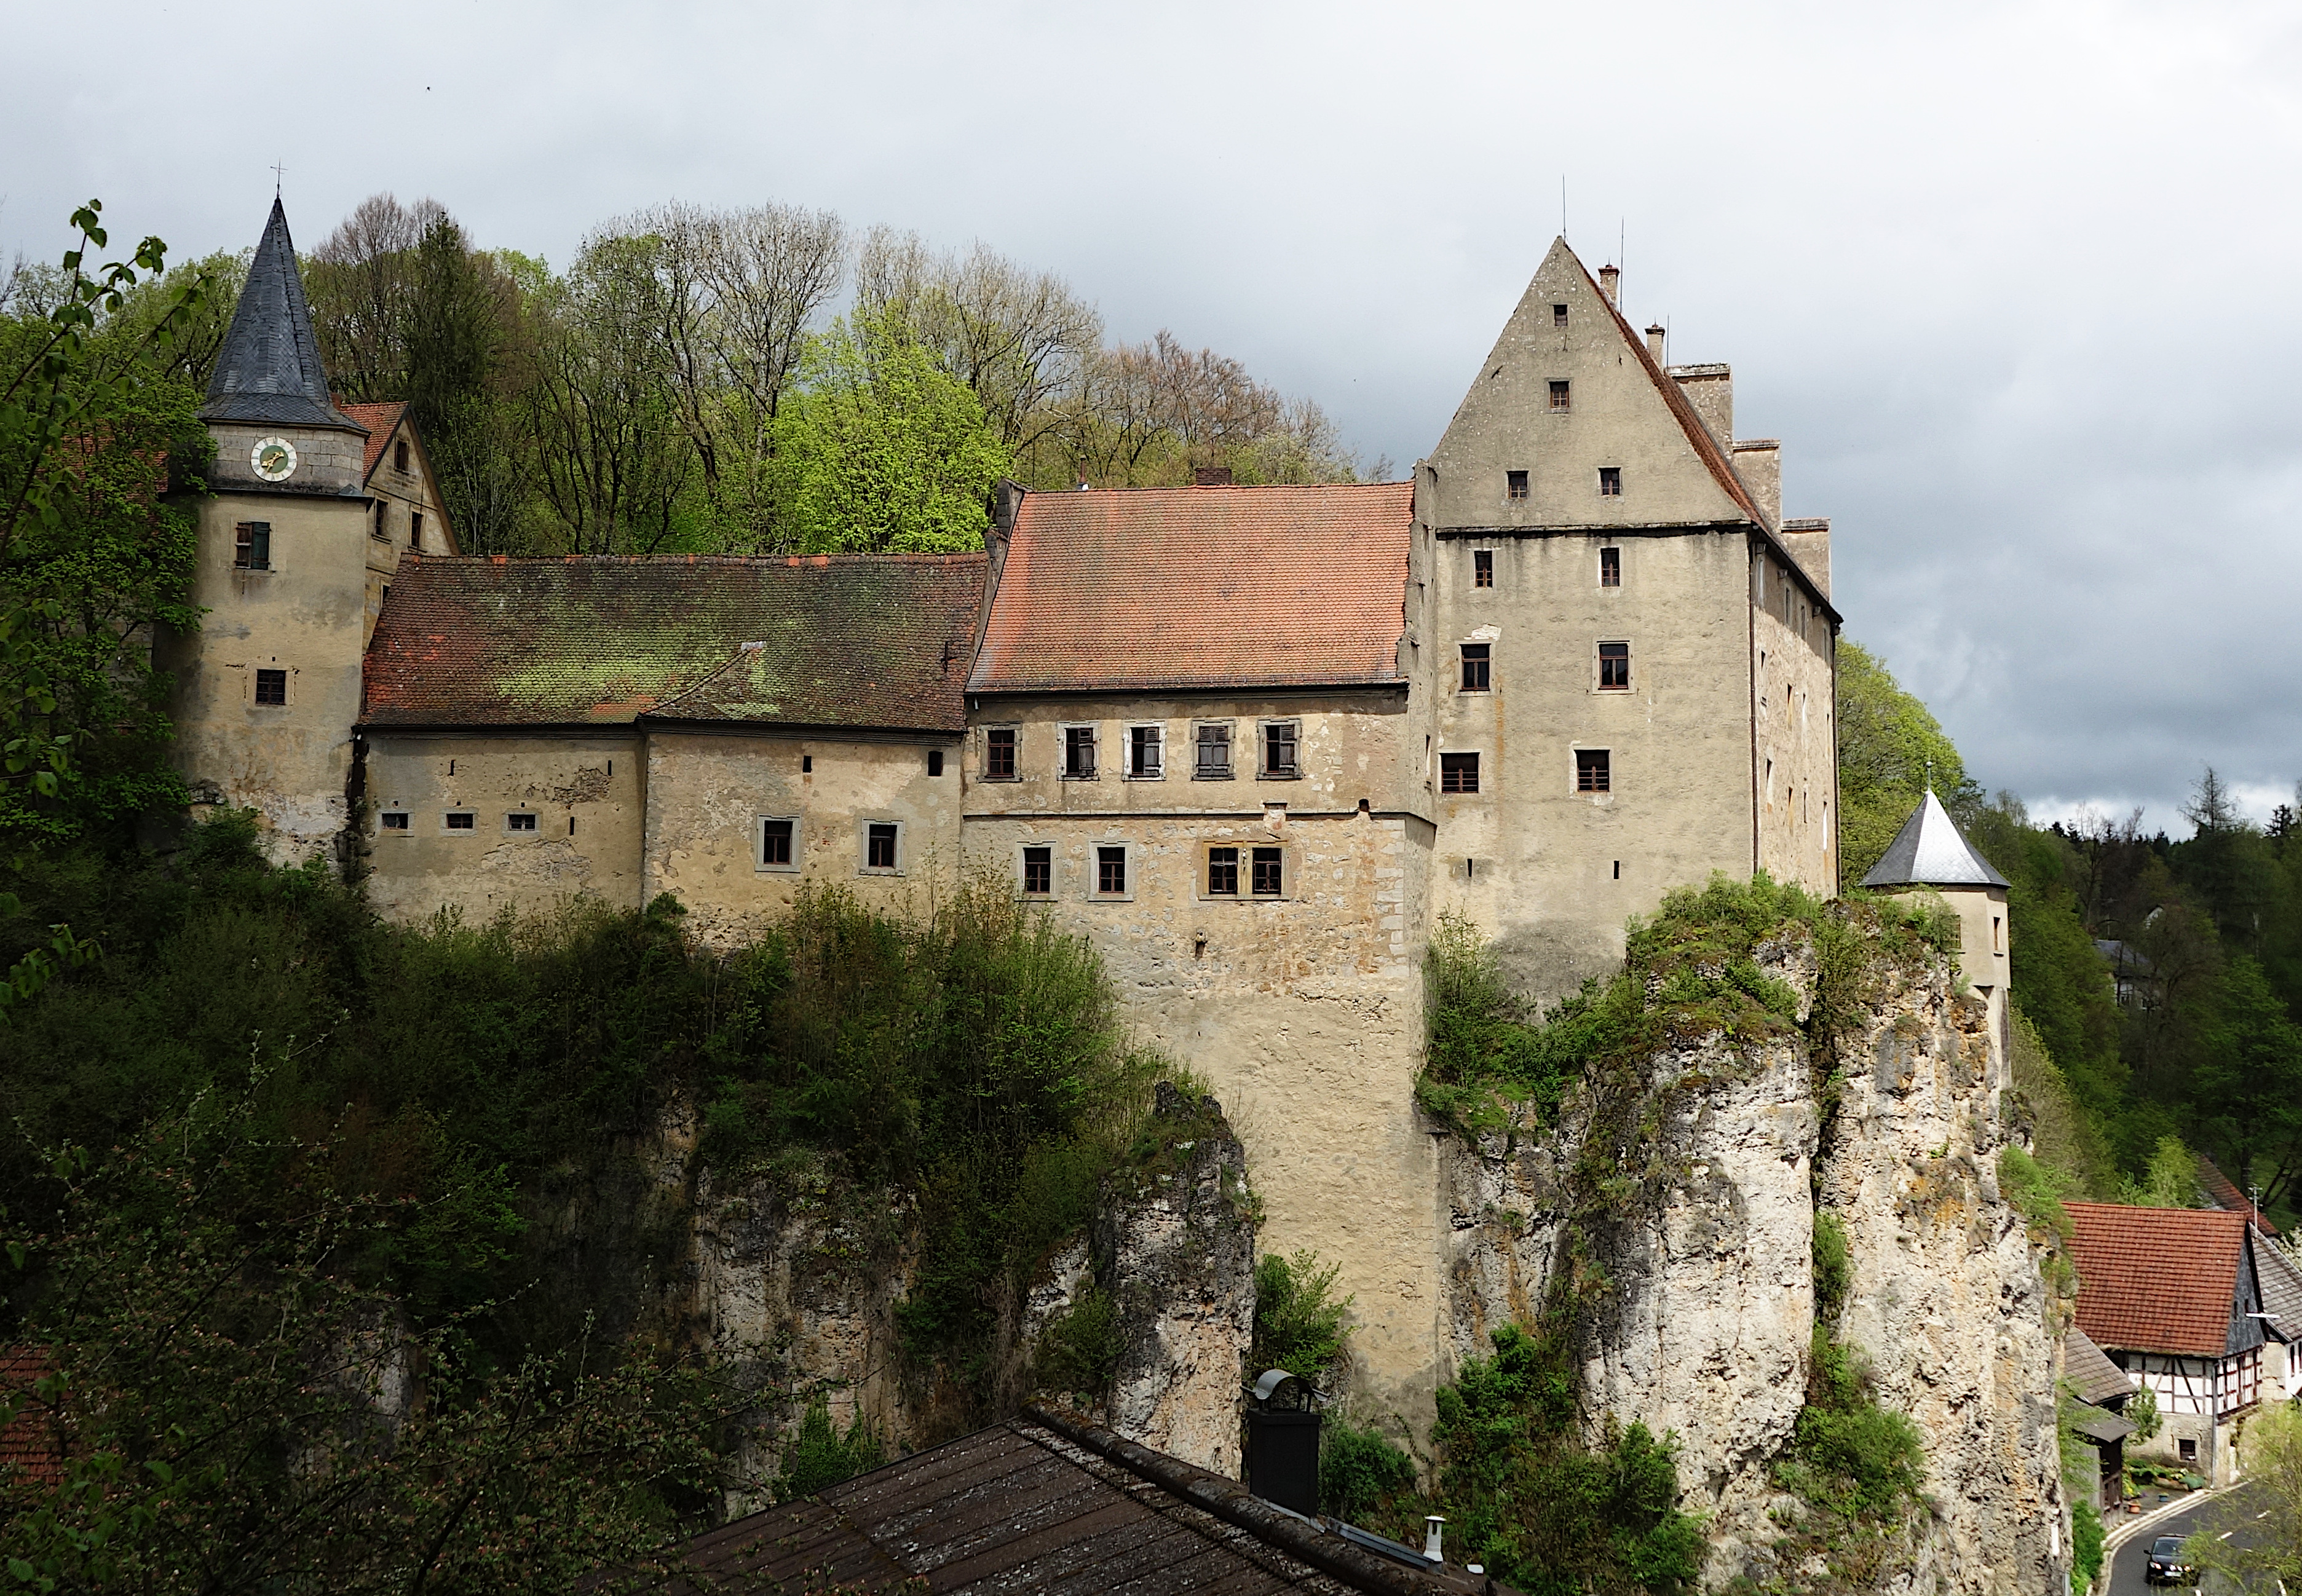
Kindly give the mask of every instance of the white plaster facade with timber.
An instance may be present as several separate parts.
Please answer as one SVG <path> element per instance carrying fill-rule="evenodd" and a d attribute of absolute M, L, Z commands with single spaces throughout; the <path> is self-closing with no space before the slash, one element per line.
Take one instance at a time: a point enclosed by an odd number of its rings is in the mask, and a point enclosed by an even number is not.
<path fill-rule="evenodd" d="M 1562 241 L 1552 248 L 1436 448 L 1406 483 L 996 493 L 988 550 L 961 556 L 512 560 L 458 559 L 423 475 L 383 475 L 313 367 L 297 376 L 303 497 L 270 483 L 229 483 L 203 525 L 207 632 L 181 644 L 186 772 L 223 802 L 256 807 L 286 857 L 339 839 L 381 911 L 399 919 L 541 911 L 578 895 L 628 908 L 675 893 L 707 940 L 733 944 L 768 926 L 805 883 L 837 884 L 885 908 L 921 909 L 962 869 L 990 870 L 1095 944 L 1141 1033 L 1212 1086 L 1243 1138 L 1266 1217 L 1261 1244 L 1334 1259 L 1356 1303 L 1356 1382 L 1369 1409 L 1423 1431 L 1449 1357 L 1443 1319 L 1447 1231 L 1432 1133 L 1413 1096 L 1424 1033 L 1422 959 L 1438 914 L 1458 911 L 1488 932 L 1531 994 L 1553 999 L 1620 959 L 1625 922 L 1676 886 L 1764 869 L 1825 894 L 1836 885 L 1835 723 L 1827 523 L 1780 521 L 1775 446 L 1735 440 L 1726 367 L 1668 367 Z M 281 217 L 264 295 L 240 307 L 281 348 L 310 337 Z M 290 562 L 259 577 L 235 563 L 234 528 L 261 504 Z M 273 658 L 297 674 L 285 704 L 239 693 L 233 671 Z M 420 513 L 440 540 L 412 550 L 404 529 Z"/>

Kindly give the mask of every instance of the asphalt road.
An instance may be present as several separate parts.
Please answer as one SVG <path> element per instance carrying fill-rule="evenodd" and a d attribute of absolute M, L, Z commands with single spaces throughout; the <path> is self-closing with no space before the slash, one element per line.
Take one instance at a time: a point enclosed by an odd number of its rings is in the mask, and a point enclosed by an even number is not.
<path fill-rule="evenodd" d="M 2251 1488 L 2243 1486 L 2234 1492 L 2209 1499 L 2156 1522 L 2119 1549 L 2113 1558 L 2108 1596 L 2165 1596 L 2168 1588 L 2150 1585 L 2145 1580 L 2145 1567 L 2149 1547 L 2158 1537 L 2171 1535 L 2188 1537 L 2203 1522 L 2221 1522 L 2224 1513 L 2235 1513 L 2242 1524 L 2249 1520 L 2254 1510 L 2247 1505 Z M 2244 1528 L 2236 1532 L 2238 1545 L 2246 1545 Z"/>

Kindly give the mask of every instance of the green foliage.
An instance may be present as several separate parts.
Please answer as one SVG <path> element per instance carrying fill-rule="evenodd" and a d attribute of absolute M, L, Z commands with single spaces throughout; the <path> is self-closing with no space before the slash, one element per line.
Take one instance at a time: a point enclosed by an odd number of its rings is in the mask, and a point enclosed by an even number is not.
<path fill-rule="evenodd" d="M 1340 1263 L 1322 1266 L 1315 1252 L 1302 1248 L 1290 1256 L 1269 1253 L 1257 1260 L 1255 1272 L 1256 1304 L 1247 1375 L 1251 1379 L 1270 1369 L 1281 1368 L 1318 1389 L 1343 1353 L 1352 1296 L 1336 1299 L 1331 1295 L 1340 1273 Z"/>
<path fill-rule="evenodd" d="M 200 1096 L 185 1113 L 160 1115 L 102 1159 L 69 1144 L 45 1151 L 23 1205 L 30 1222 L 4 1219 L 11 1343 L 38 1348 L 39 1372 L 29 1388 L 0 1392 L 0 1426 L 17 1419 L 57 1449 L 66 1476 L 56 1491 L 26 1470 L 0 1479 L 13 1583 L 35 1590 L 131 1589 L 158 1592 L 263 1589 L 295 1593 L 383 1586 L 501 1592 L 557 1587 L 699 1523 L 720 1474 L 712 1440 L 737 1405 L 703 1367 L 640 1355 L 601 1357 L 581 1336 L 554 1353 L 489 1368 L 454 1322 L 427 1324 L 365 1265 L 415 1228 L 440 1224 L 439 1201 L 344 1189 L 334 1148 L 266 1130 L 265 1089 L 295 1060 L 272 1051 L 245 1090 Z M 412 1372 L 424 1377 L 426 1400 L 397 1415 L 385 1405 L 393 1384 Z"/>
<path fill-rule="evenodd" d="M 1343 1414 L 1331 1411 L 1323 1418 L 1319 1461 L 1320 1511 L 1351 1523 L 1360 1523 L 1413 1484 L 1416 1474 L 1412 1458 L 1377 1430 L 1353 1424 Z"/>
<path fill-rule="evenodd" d="M 804 386 L 779 413 L 777 473 L 789 486 L 779 528 L 786 546 L 806 552 L 849 550 L 936 552 L 981 549 L 988 522 L 987 505 L 990 487 L 1008 468 L 1012 458 L 970 388 L 939 369 L 929 353 L 892 319 L 862 316 L 836 325 L 814 345 L 804 370 Z"/>
<path fill-rule="evenodd" d="M 2105 1563 L 2106 1531 L 2093 1500 L 2082 1498 L 2072 1501 L 2072 1565 L 2071 1583 L 2073 1592 L 2084 1592 L 2091 1589 Z"/>
<path fill-rule="evenodd" d="M 1811 1242 L 1815 1315 L 1818 1323 L 1835 1323 L 1844 1307 L 1852 1287 L 1852 1259 L 1845 1228 L 1836 1213 L 1818 1207 L 1814 1215 Z"/>
<path fill-rule="evenodd" d="M 1433 1440 L 1439 1450 L 1438 1485 L 1430 1508 L 1446 1515 L 1458 1558 L 1481 1561 L 1497 1576 L 1540 1596 L 1639 1590 L 1659 1595 L 1690 1590 L 1700 1575 L 1704 1548 L 1699 1520 L 1679 1511 L 1673 1438 L 1656 1439 L 1641 1423 L 1609 1432 L 1597 1449 L 1583 1443 L 1576 1421 L 1575 1377 L 1567 1350 L 1558 1340 L 1506 1324 L 1493 1332 L 1494 1357 L 1466 1361 L 1456 1381 L 1440 1388 Z"/>
<path fill-rule="evenodd" d="M 1845 886 L 1858 881 L 1877 861 L 1930 785 L 1956 815 L 1970 811 L 1982 797 L 1968 776 L 1957 749 L 1923 703 L 1898 685 L 1883 661 L 1853 640 L 1841 638 L 1836 651 L 1839 759 L 1841 879 Z"/>
<path fill-rule="evenodd" d="M 80 236 L 46 286 L 39 314 L 0 317 L 0 837 L 52 842 L 122 825 L 150 808 L 185 802 L 184 787 L 167 764 L 169 676 L 152 663 L 159 628 L 197 629 L 199 613 L 190 604 L 196 515 L 171 489 L 197 490 L 209 447 L 194 415 L 197 391 L 173 369 L 177 337 L 207 290 L 197 278 L 155 303 L 151 281 L 164 271 L 164 245 L 147 238 L 130 259 L 96 267 L 89 256 L 108 241 L 94 200 L 71 219 Z"/>
<path fill-rule="evenodd" d="M 1090 1286 L 1062 1314 L 1050 1320 L 1040 1334 L 1035 1383 L 1043 1390 L 1069 1393 L 1093 1401 L 1100 1399 L 1109 1386 L 1113 1370 L 1123 1348 L 1119 1334 L 1116 1304 L 1108 1291 Z"/>
<path fill-rule="evenodd" d="M 2141 1179 L 2123 1181 L 2117 1200 L 2131 1205 L 2166 1208 L 2195 1208 L 2201 1205 L 2201 1189 L 2197 1156 L 2180 1138 L 2169 1135 L 2158 1139 Z"/>
<path fill-rule="evenodd" d="M 2102 1136 L 2096 1117 L 2078 1102 L 2037 1030 L 2018 1003 L 2010 1014 L 2010 1062 L 2019 1112 L 2027 1115 L 2029 1136 L 2038 1162 L 2051 1169 L 2064 1184 L 2063 1194 L 2096 1201 L 2113 1197 L 2117 1188 L 2116 1168 Z"/>
<path fill-rule="evenodd" d="M 1842 1344 L 1818 1324 L 1811 1345 L 1806 1403 L 1796 1424 L 1791 1458 L 1777 1466 L 1777 1480 L 1811 1505 L 1844 1518 L 1896 1522 L 1917 1503 L 1925 1474 L 1923 1449 L 1917 1430 L 1907 1415 L 1879 1407 L 1859 1352 Z"/>
<path fill-rule="evenodd" d="M 785 1448 L 773 1487 L 776 1502 L 779 1504 L 811 1496 L 886 1463 L 885 1447 L 876 1430 L 858 1413 L 843 1437 L 830 1417 L 827 1398 L 819 1392 L 806 1407 L 801 1424 Z"/>
<path fill-rule="evenodd" d="M 2121 1415 L 2134 1425 L 2134 1439 L 2138 1446 L 2146 1445 L 2156 1437 L 2163 1427 L 2163 1419 L 2154 1389 L 2146 1383 L 2129 1399 Z"/>
<path fill-rule="evenodd" d="M 2031 1156 L 2020 1147 L 2011 1143 L 2001 1150 L 1996 1167 L 2002 1197 L 2022 1215 L 2034 1237 L 2042 1241 L 2068 1241 L 2075 1232 L 2063 1205 L 2063 1198 L 2077 1195 L 2074 1179 L 2064 1172 Z"/>
<path fill-rule="evenodd" d="M 2246 1420 L 2244 1437 L 2249 1488 L 2225 1496 L 2206 1513 L 2185 1545 L 2186 1558 L 2205 1574 L 2201 1590 L 2229 1581 L 2229 1587 L 2251 1592 L 2302 1586 L 2302 1412 L 2287 1403 L 2266 1403 Z"/>

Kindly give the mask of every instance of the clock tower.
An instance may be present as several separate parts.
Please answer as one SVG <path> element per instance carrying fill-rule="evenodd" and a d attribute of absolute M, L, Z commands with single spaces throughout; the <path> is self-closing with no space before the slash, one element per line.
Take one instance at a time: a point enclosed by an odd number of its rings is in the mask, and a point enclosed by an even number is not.
<path fill-rule="evenodd" d="M 166 639 L 160 661 L 175 673 L 176 761 L 199 802 L 256 810 L 273 857 L 291 862 L 333 845 L 350 817 L 354 742 L 370 596 L 371 499 L 365 487 L 367 429 L 332 403 L 282 206 L 275 199 L 200 412 L 216 444 L 208 497 L 200 501 L 197 562 L 192 601 L 205 610 L 201 631 Z"/>

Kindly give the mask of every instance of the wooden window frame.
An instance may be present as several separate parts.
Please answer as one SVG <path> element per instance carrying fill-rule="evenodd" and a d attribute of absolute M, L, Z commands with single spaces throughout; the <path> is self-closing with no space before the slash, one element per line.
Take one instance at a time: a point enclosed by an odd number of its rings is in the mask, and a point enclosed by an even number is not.
<path fill-rule="evenodd" d="M 1235 720 L 1229 718 L 1210 718 L 1192 721 L 1192 778 L 1196 780 L 1234 780 L 1237 777 Z M 1222 733 L 1219 742 L 1223 751 L 1223 764 L 1218 769 L 1210 769 L 1202 759 L 1202 750 L 1209 744 L 1206 735 L 1210 730 Z"/>
<path fill-rule="evenodd" d="M 1027 838 L 1017 843 L 1014 849 L 1014 890 L 1018 899 L 1031 902 L 1052 902 L 1059 895 L 1061 846 L 1051 839 Z M 1045 852 L 1047 876 L 1045 890 L 1032 891 L 1029 883 L 1030 855 L 1036 852 Z"/>
<path fill-rule="evenodd" d="M 1294 781 L 1302 779 L 1301 740 L 1303 724 L 1298 717 L 1262 718 L 1257 725 L 1257 779 L 1264 781 Z M 1273 763 L 1272 756 L 1275 735 L 1283 729 L 1286 733 L 1285 743 L 1289 752 L 1289 762 L 1283 770 Z"/>
<path fill-rule="evenodd" d="M 442 811 L 441 829 L 443 835 L 453 836 L 477 836 L 476 811 L 467 808 L 452 808 Z M 452 823 L 459 818 L 466 821 L 466 825 L 458 826 Z"/>
<path fill-rule="evenodd" d="M 235 570 L 269 572 L 275 568 L 271 562 L 271 542 L 272 526 L 270 521 L 247 521 L 235 524 L 234 566 Z"/>
<path fill-rule="evenodd" d="M 1495 584 L 1493 550 L 1490 549 L 1473 550 L 1474 588 L 1492 589 Z"/>
<path fill-rule="evenodd" d="M 1020 780 L 1021 726 L 1016 724 L 983 727 L 979 763 L 981 780 L 988 782 L 1012 782 Z M 996 754 L 1004 748 L 1006 769 L 996 770 Z"/>
<path fill-rule="evenodd" d="M 1061 726 L 1061 779 L 1067 781 L 1094 781 L 1099 779 L 1099 723 L 1064 722 Z M 1086 769 L 1082 772 L 1074 769 L 1074 750 L 1082 744 L 1087 751 Z"/>
<path fill-rule="evenodd" d="M 1481 758 L 1479 751 L 1454 750 L 1439 753 L 1439 790 L 1442 795 L 1474 795 L 1482 792 L 1481 773 Z"/>
<path fill-rule="evenodd" d="M 1611 693 L 1629 693 L 1633 689 L 1632 665 L 1632 645 L 1628 639 L 1600 640 L 1596 645 L 1594 691 Z"/>
<path fill-rule="evenodd" d="M 1599 497 L 1617 498 L 1623 496 L 1622 467 L 1610 466 L 1598 467 Z"/>
<path fill-rule="evenodd" d="M 1286 885 L 1291 878 L 1283 844 L 1253 844 L 1248 845 L 1251 872 L 1250 896 L 1268 901 L 1284 899 Z"/>
<path fill-rule="evenodd" d="M 1239 855 L 1242 845 L 1234 842 L 1208 843 L 1202 848 L 1200 878 L 1202 898 L 1230 901 L 1239 898 Z"/>
<path fill-rule="evenodd" d="M 293 672 L 285 667 L 251 667 L 249 679 L 250 703 L 257 708 L 283 710 L 290 707 Z M 265 696 L 268 677 L 276 682 L 279 695 L 274 699 Z"/>
<path fill-rule="evenodd" d="M 1619 546 L 1606 546 L 1599 550 L 1599 585 L 1603 589 L 1619 590 L 1622 585 L 1622 551 Z"/>
<path fill-rule="evenodd" d="M 1552 413 L 1564 413 L 1571 410 L 1571 379 L 1551 379 L 1548 381 L 1549 407 Z"/>
<path fill-rule="evenodd" d="M 1134 722 L 1127 725 L 1122 750 L 1123 779 L 1133 781 L 1160 781 L 1164 779 L 1164 722 Z M 1147 770 L 1138 768 L 1138 756 L 1147 745 L 1151 752 L 1153 768 Z M 1146 733 L 1150 734 L 1147 744 L 1143 739 Z"/>
<path fill-rule="evenodd" d="M 1611 748 L 1576 749 L 1573 751 L 1573 791 L 1578 795 L 1602 795 L 1612 794 Z"/>
<path fill-rule="evenodd" d="M 756 874 L 799 874 L 802 869 L 803 831 L 802 819 L 799 815 L 762 813 L 754 816 L 752 833 L 752 863 Z M 782 825 L 789 828 L 784 838 L 786 858 L 779 861 L 769 861 L 768 844 L 769 827 L 772 825 Z"/>
<path fill-rule="evenodd" d="M 857 820 L 858 874 L 877 877 L 902 877 L 905 870 L 905 825 L 900 820 L 881 818 L 860 817 Z M 872 863 L 873 830 L 881 827 L 892 830 L 891 862 L 884 865 Z"/>
<path fill-rule="evenodd" d="M 1095 839 L 1088 844 L 1088 897 L 1089 901 L 1109 903 L 1132 902 L 1139 886 L 1139 852 L 1133 842 L 1106 839 Z M 1119 890 L 1105 890 L 1105 853 L 1115 850 L 1120 855 L 1122 886 Z"/>
<path fill-rule="evenodd" d="M 1461 673 L 1459 692 L 1484 693 L 1491 692 L 1491 643 L 1484 642 L 1464 643 L 1459 645 Z"/>
<path fill-rule="evenodd" d="M 1506 496 L 1508 500 L 1522 502 L 1530 497 L 1530 472 L 1525 469 L 1506 469 Z"/>

